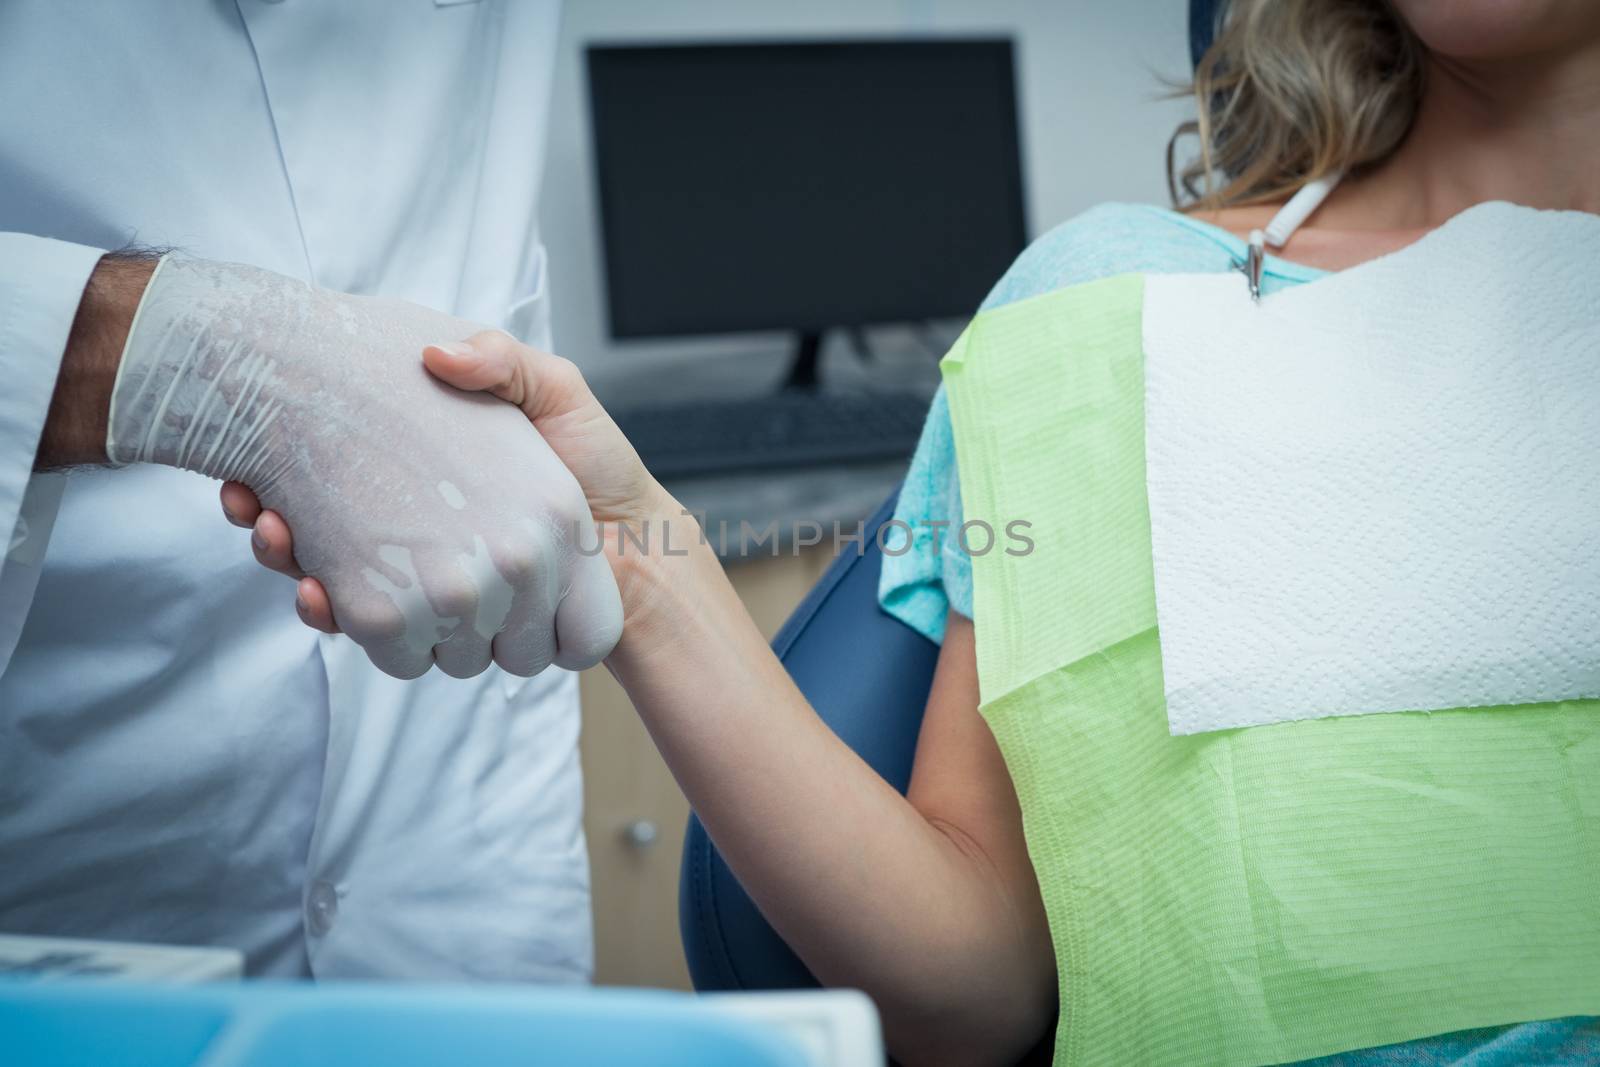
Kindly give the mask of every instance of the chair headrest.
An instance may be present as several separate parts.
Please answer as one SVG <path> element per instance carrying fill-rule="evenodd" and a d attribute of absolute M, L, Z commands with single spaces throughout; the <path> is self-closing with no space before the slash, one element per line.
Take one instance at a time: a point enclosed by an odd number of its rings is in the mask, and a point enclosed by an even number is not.
<path fill-rule="evenodd" d="M 1190 0 L 1188 26 L 1191 57 L 1192 64 L 1196 67 L 1214 39 L 1217 27 L 1226 6 L 1226 0 Z"/>

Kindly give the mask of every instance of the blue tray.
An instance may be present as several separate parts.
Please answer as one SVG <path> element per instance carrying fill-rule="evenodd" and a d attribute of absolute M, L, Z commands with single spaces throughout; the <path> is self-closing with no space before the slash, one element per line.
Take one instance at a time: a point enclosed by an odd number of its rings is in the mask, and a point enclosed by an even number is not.
<path fill-rule="evenodd" d="M 261 983 L 180 987 L 81 982 L 0 984 L 0 1063 L 7 1067 L 380 1067 L 562 1067 L 806 1067 L 806 1058 L 790 1043 L 751 1022 L 725 1016 L 688 995 L 657 991 L 394 985 Z"/>

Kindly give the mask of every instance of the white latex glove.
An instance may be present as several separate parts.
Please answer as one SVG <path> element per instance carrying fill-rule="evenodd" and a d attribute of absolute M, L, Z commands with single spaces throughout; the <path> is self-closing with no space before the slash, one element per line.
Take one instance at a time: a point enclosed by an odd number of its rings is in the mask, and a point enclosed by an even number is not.
<path fill-rule="evenodd" d="M 516 675 L 534 675 L 551 663 L 578 670 L 603 659 L 621 635 L 621 602 L 579 485 L 518 408 L 486 396 L 459 391 L 429 376 L 419 358 L 425 345 L 467 337 L 481 327 L 406 302 L 334 293 L 248 266 L 167 257 L 149 283 L 128 339 L 112 398 L 107 450 L 113 463 L 155 462 L 243 483 L 292 526 L 299 565 L 327 589 L 338 624 L 383 671 L 401 678 L 419 677 L 436 661 L 447 674 L 467 678 L 494 662 Z"/>

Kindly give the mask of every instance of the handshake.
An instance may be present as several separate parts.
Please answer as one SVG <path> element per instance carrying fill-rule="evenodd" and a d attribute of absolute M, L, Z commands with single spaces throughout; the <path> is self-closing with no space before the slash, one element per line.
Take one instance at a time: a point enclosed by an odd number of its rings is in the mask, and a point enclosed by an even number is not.
<path fill-rule="evenodd" d="M 153 462 L 224 479 L 223 506 L 236 523 L 258 525 L 253 540 L 261 562 L 301 578 L 300 613 L 310 624 L 347 633 L 382 671 L 401 678 L 419 677 L 434 664 L 456 678 L 477 675 L 493 662 L 515 675 L 531 676 L 552 664 L 579 670 L 604 659 L 622 635 L 622 601 L 592 516 L 626 519 L 629 503 L 646 499 L 655 484 L 570 364 L 479 326 L 402 301 L 338 294 L 252 267 L 168 257 L 151 278 L 128 338 L 111 403 L 107 450 L 113 463 Z"/>

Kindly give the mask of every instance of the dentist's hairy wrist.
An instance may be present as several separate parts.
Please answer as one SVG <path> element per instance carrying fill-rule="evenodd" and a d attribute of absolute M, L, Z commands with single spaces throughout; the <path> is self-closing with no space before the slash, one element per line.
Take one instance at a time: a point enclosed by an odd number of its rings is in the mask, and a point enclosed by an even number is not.
<path fill-rule="evenodd" d="M 35 468 L 41 470 L 78 465 L 107 463 L 106 444 L 111 395 L 129 330 L 143 294 L 161 254 L 157 252 L 125 251 L 109 253 L 100 258 L 86 285 L 71 328 L 35 458 Z"/>

